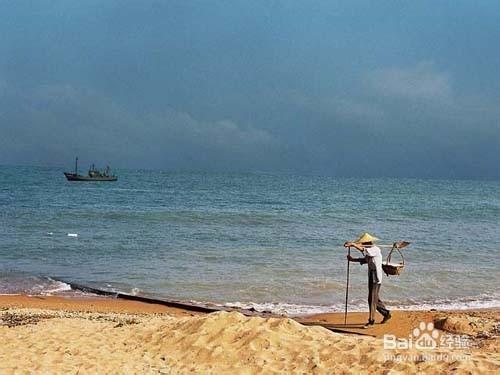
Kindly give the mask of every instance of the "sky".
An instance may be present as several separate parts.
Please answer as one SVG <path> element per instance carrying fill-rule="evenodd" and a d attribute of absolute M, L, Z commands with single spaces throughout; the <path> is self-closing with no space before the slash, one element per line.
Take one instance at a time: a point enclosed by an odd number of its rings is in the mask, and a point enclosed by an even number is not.
<path fill-rule="evenodd" d="M 62 0 L 14 1 L 0 0 L 0 165 L 62 165 L 71 168 L 77 154 L 82 164 L 110 165 L 117 168 L 141 168 L 174 171 L 264 172 L 320 174 L 336 176 L 500 179 L 500 3 L 496 1 L 272 1 L 192 1 Z"/>

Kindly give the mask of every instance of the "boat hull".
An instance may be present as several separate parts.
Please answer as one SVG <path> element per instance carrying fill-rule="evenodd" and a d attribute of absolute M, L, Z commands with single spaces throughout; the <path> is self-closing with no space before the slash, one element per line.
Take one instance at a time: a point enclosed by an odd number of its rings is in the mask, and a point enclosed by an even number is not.
<path fill-rule="evenodd" d="M 118 181 L 116 176 L 106 176 L 94 177 L 79 175 L 77 174 L 64 172 L 65 178 L 69 181 L 78 181 L 89 182 L 98 181 L 96 182 L 105 181 L 110 182 L 114 181 Z"/>

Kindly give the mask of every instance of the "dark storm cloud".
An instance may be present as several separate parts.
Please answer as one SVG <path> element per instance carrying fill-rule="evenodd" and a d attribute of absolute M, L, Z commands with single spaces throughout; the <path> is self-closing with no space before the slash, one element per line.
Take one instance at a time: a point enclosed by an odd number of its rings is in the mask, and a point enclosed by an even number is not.
<path fill-rule="evenodd" d="M 341 175 L 499 178 L 500 123 L 498 70 L 500 55 L 490 42 L 499 38 L 500 30 L 494 16 L 500 9 L 497 5 L 470 6 L 453 2 L 381 3 L 260 1 L 254 2 L 157 1 L 137 2 L 18 1 L 4 4 L 0 33 L 0 163 L 61 164 L 76 156 L 124 167 L 148 167 L 165 169 L 283 171 Z"/>
<path fill-rule="evenodd" d="M 239 167 L 256 168 L 262 157 L 254 152 L 259 151 L 267 156 L 265 163 L 272 162 L 272 156 L 281 145 L 265 130 L 249 127 L 242 127 L 229 120 L 208 122 L 195 119 L 188 114 L 166 108 L 156 113 L 135 113 L 116 103 L 111 99 L 89 90 L 80 90 L 67 85 L 44 85 L 31 90 L 10 90 L 6 84 L 2 96 L 4 120 L 3 131 L 4 136 L 0 144 L 3 150 L 8 150 L 14 160 L 29 161 L 24 153 L 28 150 L 43 150 L 39 160 L 63 160 L 68 157 L 68 150 L 86 159 L 103 159 L 120 165 L 124 159 L 127 165 L 134 167 L 144 167 L 144 160 L 150 160 L 146 166 L 157 168 L 168 166 L 172 168 L 209 169 L 231 170 Z"/>

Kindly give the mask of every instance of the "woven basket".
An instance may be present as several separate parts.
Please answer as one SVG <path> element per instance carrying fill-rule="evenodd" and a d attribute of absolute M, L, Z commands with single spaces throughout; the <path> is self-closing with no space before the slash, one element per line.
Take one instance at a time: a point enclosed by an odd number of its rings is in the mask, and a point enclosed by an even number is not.
<path fill-rule="evenodd" d="M 395 244 L 391 249 L 384 264 L 382 264 L 382 268 L 386 275 L 400 275 L 404 269 L 405 263 L 403 255 L 399 249 L 398 249 Z M 400 254 L 402 261 L 399 263 L 390 263 L 392 255 L 394 251 L 395 250 Z"/>
<path fill-rule="evenodd" d="M 382 264 L 382 268 L 386 275 L 400 275 L 402 272 L 404 268 L 404 264 L 400 263 L 401 264 Z"/>

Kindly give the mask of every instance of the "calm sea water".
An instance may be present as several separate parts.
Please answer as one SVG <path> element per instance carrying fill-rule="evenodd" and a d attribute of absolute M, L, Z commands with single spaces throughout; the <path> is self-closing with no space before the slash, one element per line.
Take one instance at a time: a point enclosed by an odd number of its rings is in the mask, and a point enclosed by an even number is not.
<path fill-rule="evenodd" d="M 60 168 L 9 167 L 0 167 L 0 293 L 67 293 L 67 285 L 54 281 L 58 278 L 122 292 L 222 304 L 248 306 L 292 313 L 300 313 L 343 309 L 346 279 L 346 251 L 342 246 L 344 241 L 354 239 L 362 232 L 369 231 L 389 243 L 398 240 L 410 240 L 413 244 L 404 251 L 407 266 L 402 275 L 383 279 L 382 297 L 391 305 L 406 308 L 443 308 L 500 306 L 500 182 L 402 179 L 355 179 L 269 174 L 214 174 L 119 170 L 117 183 L 72 183 L 66 181 Z M 350 306 L 353 310 L 366 309 L 367 279 L 366 266 L 351 264 Z"/>

